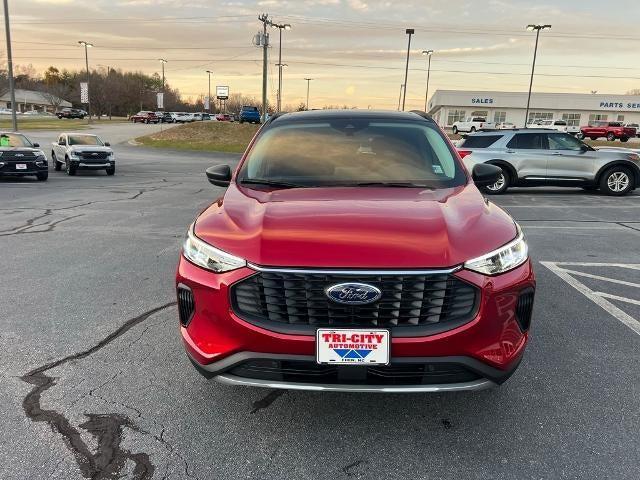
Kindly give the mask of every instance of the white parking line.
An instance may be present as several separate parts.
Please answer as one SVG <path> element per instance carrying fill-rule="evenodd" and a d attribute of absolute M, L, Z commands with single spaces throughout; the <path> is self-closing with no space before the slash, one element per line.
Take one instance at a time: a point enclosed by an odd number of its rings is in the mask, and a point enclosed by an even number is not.
<path fill-rule="evenodd" d="M 593 277 L 593 275 L 561 267 L 561 265 L 570 266 L 589 266 L 616 267 L 636 270 L 640 270 L 640 264 L 599 263 L 591 262 L 553 262 L 541 261 L 540 263 L 558 276 L 621 322 L 637 334 L 640 335 L 640 322 L 607 300 L 609 298 L 633 304 L 640 304 L 637 300 L 594 291 L 576 279 L 573 275 L 579 275 Z M 606 281 L 617 283 L 621 283 L 622 281 L 605 277 L 600 277 Z M 637 286 L 637 284 L 632 284 L 629 286 Z"/>

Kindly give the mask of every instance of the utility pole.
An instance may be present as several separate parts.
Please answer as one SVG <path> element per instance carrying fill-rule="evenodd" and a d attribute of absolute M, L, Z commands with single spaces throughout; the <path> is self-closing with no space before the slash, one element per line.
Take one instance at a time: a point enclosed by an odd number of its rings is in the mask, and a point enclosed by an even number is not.
<path fill-rule="evenodd" d="M 426 86 L 425 103 L 424 112 L 428 114 L 428 103 L 429 83 L 430 71 L 431 61 L 431 57 L 435 51 L 431 50 L 424 50 L 421 54 L 428 56 L 428 66 L 427 75 Z"/>
<path fill-rule="evenodd" d="M 168 61 L 163 58 L 161 58 L 157 60 L 161 62 L 162 70 L 162 102 L 163 104 L 162 109 L 164 112 L 165 108 L 164 106 L 165 98 L 165 65 Z"/>
<path fill-rule="evenodd" d="M 10 25 L 8 4 L 8 0 L 4 0 L 5 27 L 8 71 L 12 116 L 12 129 L 15 133 L 17 130 L 17 120 L 15 94 L 15 84 L 13 72 L 12 50 L 10 30 Z"/>
<path fill-rule="evenodd" d="M 405 109 L 406 93 L 407 89 L 408 71 L 410 52 L 411 42 L 411 38 L 415 31 L 414 29 L 406 29 L 406 33 L 408 36 L 408 43 L 406 61 L 405 73 L 404 86 L 404 92 L 402 100 L 402 111 L 406 110 Z"/>
<path fill-rule="evenodd" d="M 263 23 L 263 31 L 261 41 L 263 52 L 263 62 L 262 103 L 263 107 L 262 118 L 263 123 L 267 120 L 267 83 L 268 61 L 268 57 L 269 37 L 267 31 L 267 25 L 271 23 L 268 18 L 268 14 L 260 14 L 257 19 Z"/>
<path fill-rule="evenodd" d="M 397 110 L 400 111 L 401 104 L 402 98 L 402 96 L 404 84 L 400 84 L 400 90 L 398 104 Z"/>
<path fill-rule="evenodd" d="M 271 22 L 268 23 L 274 28 L 277 28 L 279 31 L 279 43 L 278 68 L 279 66 L 278 73 L 279 73 L 278 80 L 277 110 L 279 112 L 281 111 L 282 93 L 282 75 L 283 73 L 282 68 L 287 65 L 282 63 L 282 31 L 291 29 L 291 24 L 278 24 Z"/>
<path fill-rule="evenodd" d="M 213 71 L 209 70 L 207 70 L 206 73 L 208 73 L 208 113 L 211 114 L 211 76 L 213 73 Z"/>
<path fill-rule="evenodd" d="M 90 125 L 92 117 L 91 115 L 90 92 L 89 86 L 90 80 L 90 76 L 88 60 L 88 48 L 94 47 L 92 46 L 94 45 L 85 41 L 79 41 L 78 43 L 84 47 L 85 53 L 86 72 L 87 80 L 86 78 L 87 88 L 87 104 L 88 122 Z"/>
<path fill-rule="evenodd" d="M 529 89 L 528 94 L 527 103 L 525 116 L 524 127 L 527 128 L 528 120 L 528 115 L 530 107 L 530 103 L 535 66 L 536 61 L 538 44 L 540 31 L 546 29 L 550 29 L 552 25 L 531 24 L 527 26 L 527 30 L 532 31 L 536 31 L 536 38 L 535 43 L 533 60 L 530 81 Z"/>
<path fill-rule="evenodd" d="M 305 81 L 307 81 L 307 86 L 306 105 L 306 109 L 308 112 L 309 108 L 309 95 L 310 85 L 310 81 L 315 80 L 312 78 L 304 78 Z"/>

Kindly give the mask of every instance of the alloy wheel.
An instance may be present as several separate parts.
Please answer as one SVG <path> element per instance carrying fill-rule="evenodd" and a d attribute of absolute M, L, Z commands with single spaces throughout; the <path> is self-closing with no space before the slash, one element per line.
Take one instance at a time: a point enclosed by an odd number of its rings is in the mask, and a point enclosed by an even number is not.
<path fill-rule="evenodd" d="M 500 191 L 504 186 L 506 182 L 506 180 L 504 174 L 505 173 L 501 173 L 498 178 L 497 182 L 493 184 L 486 187 L 488 190 L 493 191 Z"/>
<path fill-rule="evenodd" d="M 624 191 L 628 188 L 630 181 L 629 177 L 626 172 L 617 171 L 610 174 L 607 180 L 607 184 L 610 190 L 617 193 Z"/>

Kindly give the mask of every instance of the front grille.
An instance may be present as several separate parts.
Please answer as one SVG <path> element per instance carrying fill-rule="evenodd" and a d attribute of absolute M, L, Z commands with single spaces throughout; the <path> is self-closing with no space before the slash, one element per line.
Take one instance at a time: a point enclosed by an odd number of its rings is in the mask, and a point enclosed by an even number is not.
<path fill-rule="evenodd" d="M 35 153 L 30 151 L 13 151 L 9 150 L 2 153 L 2 156 L 0 157 L 0 161 L 13 161 L 17 162 L 24 161 L 29 161 L 35 159 L 36 157 Z"/>
<path fill-rule="evenodd" d="M 324 384 L 377 385 L 426 385 L 470 382 L 482 377 L 460 365 L 453 363 L 432 363 L 422 364 L 400 363 L 383 366 L 321 365 L 311 361 L 258 359 L 246 361 L 225 373 L 248 379 L 301 383 Z"/>
<path fill-rule="evenodd" d="M 108 152 L 83 152 L 80 154 L 83 160 L 103 160 L 107 159 L 108 155 Z"/>
<path fill-rule="evenodd" d="M 194 314 L 195 308 L 195 303 L 193 294 L 191 290 L 187 287 L 181 284 L 177 287 L 178 308 L 179 318 L 182 326 L 186 327 L 189 323 Z"/>
<path fill-rule="evenodd" d="M 261 272 L 232 285 L 231 298 L 234 310 L 241 318 L 265 328 L 286 333 L 309 333 L 320 327 L 332 327 L 392 328 L 396 336 L 415 336 L 427 333 L 435 333 L 453 328 L 471 320 L 475 316 L 479 295 L 477 288 L 448 273 L 396 275 L 340 275 L 336 274 Z M 325 289 L 336 284 L 356 281 L 376 286 L 382 293 L 381 299 L 371 304 L 354 306 L 335 303 L 326 296 Z"/>
<path fill-rule="evenodd" d="M 520 293 L 520 294 L 516 308 L 516 317 L 518 322 L 520 326 L 523 331 L 527 331 L 530 326 L 532 315 L 534 299 L 534 292 L 532 289 L 528 289 Z"/>

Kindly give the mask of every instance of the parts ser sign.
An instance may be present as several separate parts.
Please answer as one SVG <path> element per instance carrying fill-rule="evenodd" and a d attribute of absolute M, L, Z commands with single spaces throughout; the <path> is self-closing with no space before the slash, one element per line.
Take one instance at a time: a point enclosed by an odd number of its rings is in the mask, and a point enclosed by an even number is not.
<path fill-rule="evenodd" d="M 608 102 L 604 101 L 599 104 L 599 108 L 614 109 L 636 109 L 640 110 L 640 103 L 624 102 Z"/>

